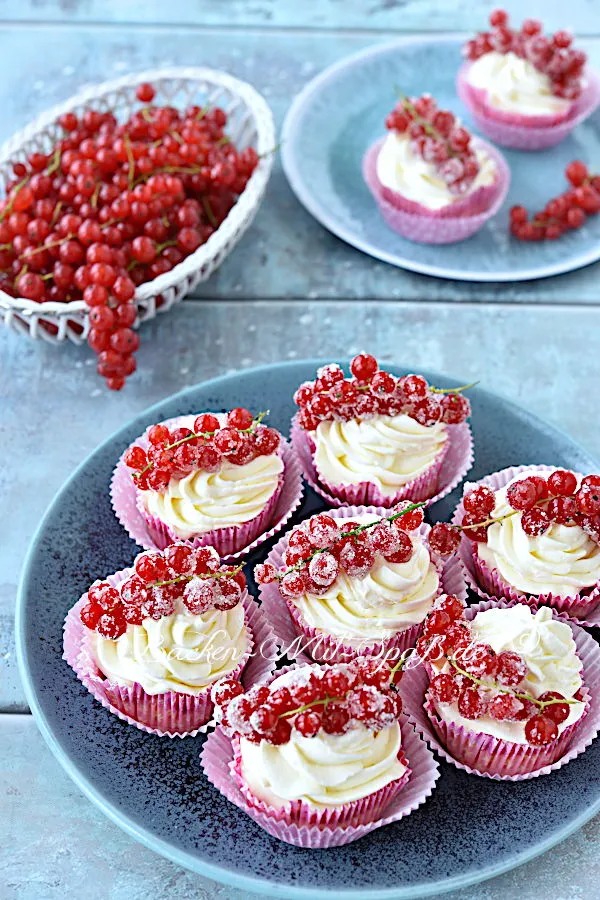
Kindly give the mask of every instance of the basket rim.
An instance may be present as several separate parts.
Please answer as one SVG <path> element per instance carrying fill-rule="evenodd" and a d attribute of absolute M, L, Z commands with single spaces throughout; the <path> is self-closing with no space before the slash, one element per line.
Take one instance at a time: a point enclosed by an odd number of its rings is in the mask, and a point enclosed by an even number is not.
<path fill-rule="evenodd" d="M 121 88 L 134 86 L 147 81 L 154 82 L 171 79 L 183 79 L 211 82 L 216 86 L 226 87 L 243 99 L 254 118 L 257 134 L 256 150 L 260 159 L 243 192 L 219 227 L 204 244 L 170 271 L 138 286 L 133 299 L 136 303 L 157 296 L 199 270 L 222 250 L 229 234 L 223 232 L 223 226 L 229 222 L 227 232 L 237 229 L 261 197 L 270 176 L 274 161 L 276 130 L 272 112 L 264 97 L 249 83 L 220 70 L 207 67 L 165 67 L 132 73 L 112 80 L 89 85 L 67 99 L 43 112 L 0 146 L 0 167 L 5 166 L 24 144 L 53 123 L 63 114 Z M 64 303 L 53 301 L 38 302 L 19 297 L 13 297 L 0 289 L 0 310 L 15 312 L 26 318 L 44 315 L 75 317 L 88 310 L 83 299 Z"/>

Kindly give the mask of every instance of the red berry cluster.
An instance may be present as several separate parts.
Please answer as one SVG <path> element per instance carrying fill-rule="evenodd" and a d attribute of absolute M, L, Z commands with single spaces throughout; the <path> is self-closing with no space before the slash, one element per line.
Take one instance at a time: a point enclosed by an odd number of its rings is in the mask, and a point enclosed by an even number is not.
<path fill-rule="evenodd" d="M 297 418 L 300 426 L 308 431 L 314 431 L 321 421 L 348 421 L 355 418 L 366 418 L 378 415 L 394 415 L 405 413 L 424 426 L 430 426 L 440 422 L 448 424 L 458 424 L 466 420 L 471 413 L 470 402 L 461 393 L 462 388 L 447 391 L 431 387 L 423 376 L 413 374 L 397 378 L 388 372 L 380 370 L 376 359 L 369 354 L 361 353 L 350 362 L 351 378 L 346 378 L 342 369 L 334 363 L 320 368 L 315 382 L 306 382 L 299 387 L 294 396 L 294 401 L 301 408 Z"/>
<path fill-rule="evenodd" d="M 286 744 L 290 739 L 293 729 L 305 737 L 315 737 L 320 730 L 329 735 L 342 735 L 358 722 L 374 733 L 391 726 L 398 720 L 402 711 L 401 698 L 391 685 L 395 679 L 392 670 L 378 660 L 362 657 L 348 664 L 324 666 L 316 670 L 309 666 L 298 668 L 286 686 L 257 686 L 245 693 L 240 683 L 232 679 L 224 679 L 213 686 L 212 697 L 223 727 L 254 743 L 265 740 L 274 745 Z"/>
<path fill-rule="evenodd" d="M 169 106 L 150 105 L 156 94 L 153 86 L 140 84 L 136 96 L 145 106 L 120 125 L 113 113 L 87 109 L 79 119 L 74 113 L 63 114 L 58 123 L 65 133 L 48 155 L 36 152 L 13 164 L 14 179 L 7 187 L 7 196 L 0 204 L 0 290 L 38 302 L 83 300 L 89 308 L 89 344 L 98 355 L 98 370 L 112 389 L 119 390 L 136 367 L 133 355 L 140 343 L 132 328 L 136 318 L 135 287 L 171 270 L 206 241 L 220 225 L 246 185 L 259 159 L 251 146 L 239 153 L 223 130 L 228 118 L 221 108 L 207 110 L 194 105 L 181 112 Z"/>
<path fill-rule="evenodd" d="M 350 577 L 364 579 L 375 564 L 378 553 L 389 563 L 406 563 L 412 558 L 413 542 L 408 532 L 418 529 L 423 521 L 422 504 L 415 504 L 405 501 L 394 508 L 387 517 L 362 525 L 355 521 L 335 519 L 324 512 L 302 522 L 291 531 L 286 549 L 283 555 L 283 567 L 279 570 L 272 563 L 259 564 L 254 571 L 256 582 L 263 584 L 278 582 L 279 590 L 284 596 L 293 597 L 305 594 L 319 595 L 334 583 L 341 569 Z"/>
<path fill-rule="evenodd" d="M 575 474 L 565 470 L 555 470 L 546 478 L 534 475 L 518 480 L 507 488 L 507 501 L 514 511 L 503 516 L 493 517 L 496 500 L 494 492 L 485 485 L 477 485 L 466 493 L 463 499 L 464 514 L 460 525 L 437 523 L 432 528 L 429 537 L 430 549 L 442 556 L 449 556 L 459 548 L 462 533 L 473 542 L 487 542 L 488 527 L 521 512 L 521 525 L 525 533 L 533 537 L 540 536 L 547 532 L 553 523 L 563 525 L 580 525 L 595 542 L 600 543 L 600 475 L 590 475 L 583 478 L 579 487 Z"/>
<path fill-rule="evenodd" d="M 205 413 L 195 419 L 193 430 L 183 427 L 171 430 L 164 424 L 153 425 L 148 431 L 149 447 L 145 449 L 137 444 L 129 448 L 124 455 L 124 463 L 133 470 L 136 486 L 143 490 L 162 491 L 173 477 L 179 479 L 195 471 L 217 472 L 224 461 L 237 465 L 245 465 L 257 457 L 275 453 L 280 445 L 280 435 L 276 430 L 259 424 L 265 412 L 255 418 L 246 408 L 235 408 L 227 414 L 227 421 L 222 427 L 216 415 Z"/>
<path fill-rule="evenodd" d="M 147 618 L 158 620 L 173 613 L 179 608 L 194 615 L 202 614 L 212 608 L 223 611 L 233 609 L 240 601 L 247 582 L 240 568 L 221 566 L 218 554 L 209 546 L 193 549 L 186 545 L 175 543 L 160 551 L 145 552 L 137 557 L 134 564 L 134 573 L 118 587 L 113 587 L 106 581 L 97 581 L 89 589 L 86 602 L 81 611 L 80 617 L 85 626 L 108 639 L 115 640 L 126 632 L 128 624 L 139 625 Z"/>
<path fill-rule="evenodd" d="M 565 168 L 565 176 L 572 187 L 548 201 L 542 212 L 535 213 L 530 220 L 528 210 L 522 205 L 513 206 L 510 211 L 510 231 L 518 239 L 527 241 L 556 240 L 568 231 L 580 228 L 586 221 L 588 216 L 600 213 L 600 175 L 591 174 L 585 164 L 579 160 L 574 160 Z"/>
<path fill-rule="evenodd" d="M 431 678 L 429 691 L 432 698 L 441 703 L 455 704 L 460 714 L 467 719 L 475 720 L 487 715 L 498 721 L 524 722 L 525 736 L 530 745 L 539 746 L 550 743 L 558 737 L 558 726 L 569 717 L 569 703 L 564 696 L 556 692 L 547 692 L 536 698 L 518 689 L 528 674 L 528 667 L 520 655 L 512 651 L 495 652 L 490 645 L 472 639 L 470 623 L 464 617 L 465 604 L 456 597 L 449 595 L 438 601 L 425 620 L 423 634 L 417 643 L 416 650 L 420 658 L 446 670 Z"/>
<path fill-rule="evenodd" d="M 545 478 L 540 475 L 533 475 L 517 480 L 507 488 L 506 494 L 508 503 L 514 512 L 495 518 L 492 515 L 496 502 L 494 492 L 482 484 L 465 494 L 463 501 L 465 512 L 461 525 L 462 532 L 472 540 L 486 542 L 488 527 L 520 512 L 523 531 L 533 537 L 545 534 L 553 523 L 561 525 L 580 525 L 596 542 L 600 542 L 600 475 L 590 475 L 583 478 L 578 488 L 577 478 L 573 472 L 558 469 Z"/>
<path fill-rule="evenodd" d="M 466 43 L 464 53 L 469 60 L 473 61 L 492 51 L 504 54 L 511 52 L 528 61 L 540 72 L 548 76 L 553 95 L 574 101 L 581 94 L 583 72 L 587 59 L 585 52 L 572 48 L 572 37 L 567 31 L 557 31 L 553 36 L 544 36 L 542 32 L 543 23 L 532 19 L 525 20 L 519 30 L 510 27 L 508 14 L 502 8 L 491 12 L 489 19 L 491 31 L 478 33 L 476 37 Z"/>
<path fill-rule="evenodd" d="M 401 98 L 395 109 L 387 116 L 385 123 L 387 128 L 401 134 L 407 134 L 410 138 L 414 149 L 424 161 L 431 164 L 446 183 L 451 193 L 458 195 L 468 192 L 480 170 L 480 166 L 471 144 L 471 133 L 462 126 L 451 111 L 439 109 L 435 100 L 429 94 L 416 98 Z"/>

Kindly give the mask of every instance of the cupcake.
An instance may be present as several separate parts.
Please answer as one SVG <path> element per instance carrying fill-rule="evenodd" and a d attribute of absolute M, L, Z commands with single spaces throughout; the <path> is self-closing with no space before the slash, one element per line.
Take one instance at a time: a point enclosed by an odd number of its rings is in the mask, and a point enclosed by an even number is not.
<path fill-rule="evenodd" d="M 586 54 L 572 46 L 572 37 L 567 31 L 559 31 L 548 37 L 542 34 L 542 23 L 528 18 L 519 29 L 511 29 L 506 11 L 496 10 L 490 16 L 491 31 L 479 34 L 465 44 L 464 53 L 467 60 L 459 72 L 457 85 L 459 96 L 469 109 L 481 131 L 499 144 L 517 149 L 536 150 L 553 146 L 563 140 L 575 127 L 592 113 L 600 101 L 600 80 L 588 67 Z"/>
<path fill-rule="evenodd" d="M 467 419 L 470 414 L 470 404 L 460 388 L 446 391 L 434 388 L 421 375 L 409 375 L 399 378 L 379 369 L 374 357 L 361 352 L 350 363 L 351 378 L 345 378 L 341 368 L 334 364 L 321 367 L 314 382 L 305 382 L 295 393 L 294 400 L 300 409 L 292 423 L 292 443 L 309 484 L 334 507 L 348 504 L 390 507 L 402 500 L 420 501 L 438 499 L 456 487 L 472 464 L 472 441 Z"/>
<path fill-rule="evenodd" d="M 198 416 L 182 416 L 150 427 L 145 434 L 126 450 L 115 471 L 111 488 L 115 513 L 134 539 L 148 549 L 162 549 L 174 541 L 184 541 L 195 547 L 213 545 L 223 559 L 246 551 L 271 535 L 285 523 L 300 503 L 302 492 L 300 471 L 290 447 L 277 431 L 262 424 L 263 413 L 255 419 L 247 409 L 237 408 L 226 414 L 205 413 Z"/>
<path fill-rule="evenodd" d="M 520 600 L 535 606 L 550 605 L 560 612 L 577 617 L 584 617 L 600 605 L 600 475 L 585 476 L 565 470 L 542 466 L 509 468 L 483 479 L 475 485 L 468 484 L 462 501 L 455 513 L 453 521 L 462 531 L 460 555 L 472 586 L 484 597 L 504 598 L 512 602 Z"/>
<path fill-rule="evenodd" d="M 501 778 L 531 775 L 562 760 L 575 744 L 579 753 L 587 744 L 579 745 L 579 737 L 590 708 L 590 693 L 585 683 L 584 654 L 594 679 L 598 664 L 598 647 L 582 630 L 556 619 L 548 607 L 533 611 L 527 604 L 505 605 L 483 604 L 466 612 L 453 598 L 443 598 L 428 617 L 416 651 L 427 667 L 428 682 L 412 695 L 410 711 L 424 699 L 424 711 L 435 736 L 450 758 L 476 773 Z M 574 637 L 581 632 L 581 653 Z M 410 692 L 411 688 L 405 680 L 404 689 Z"/>
<path fill-rule="evenodd" d="M 271 671 L 278 645 L 246 589 L 245 577 L 239 568 L 222 566 L 213 547 L 194 548 L 176 543 L 164 551 L 139 554 L 134 565 L 92 585 L 66 616 L 63 655 L 90 692 L 108 709 L 126 721 L 154 734 L 174 736 L 193 734 L 208 723 L 212 714 L 211 685 L 225 676 L 240 677 L 247 666 L 255 643 L 261 646 L 261 655 L 251 662 L 255 676 Z"/>
<path fill-rule="evenodd" d="M 418 98 L 403 97 L 386 119 L 388 134 L 370 147 L 363 160 L 363 176 L 387 224 L 405 238 L 421 243 L 442 244 L 460 241 L 475 233 L 499 210 L 507 193 L 510 180 L 509 168 L 498 150 L 480 138 L 473 137 L 450 111 L 439 109 L 432 96 L 424 95 Z"/>
<path fill-rule="evenodd" d="M 277 675 L 270 683 L 252 687 L 246 694 L 234 680 L 226 680 L 214 686 L 213 695 L 224 734 L 228 735 L 228 752 L 220 742 L 219 728 L 204 747 L 203 763 L 206 774 L 224 792 L 273 835 L 292 843 L 316 847 L 345 843 L 374 828 L 407 814 L 427 797 L 437 776 L 434 763 L 402 713 L 402 702 L 392 683 L 390 670 L 368 660 L 358 660 L 349 665 L 293 667 Z M 227 757 L 228 777 L 216 768 L 221 758 Z"/>
<path fill-rule="evenodd" d="M 454 560 L 443 570 L 428 547 L 429 526 L 423 524 L 422 509 L 407 502 L 406 512 L 364 507 L 343 508 L 330 514 L 318 514 L 298 525 L 274 547 L 264 563 L 256 568 L 255 577 L 260 585 L 261 607 L 290 657 L 303 658 L 303 653 L 317 661 L 345 661 L 364 655 L 397 661 L 403 651 L 413 646 L 421 631 L 422 623 L 442 590 L 457 590 L 467 597 L 459 561 Z"/>

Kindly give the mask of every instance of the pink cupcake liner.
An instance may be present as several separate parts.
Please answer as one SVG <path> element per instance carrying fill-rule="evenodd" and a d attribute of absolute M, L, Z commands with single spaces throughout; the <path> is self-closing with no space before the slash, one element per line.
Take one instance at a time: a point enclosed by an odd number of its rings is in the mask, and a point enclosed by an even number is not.
<path fill-rule="evenodd" d="M 325 849 L 350 843 L 378 828 L 399 820 L 421 806 L 431 794 L 439 777 L 439 768 L 432 754 L 408 717 L 403 713 L 400 720 L 403 759 L 409 766 L 408 778 L 403 777 L 372 796 L 376 799 L 372 802 L 366 797 L 364 804 L 350 804 L 340 811 L 332 810 L 316 811 L 299 802 L 280 810 L 269 807 L 251 794 L 243 782 L 235 752 L 235 738 L 229 737 L 220 726 L 210 734 L 202 749 L 201 762 L 207 778 L 225 797 L 245 812 L 272 836 L 300 847 Z M 280 675 L 298 666 L 291 665 L 261 680 L 268 683 Z"/>
<path fill-rule="evenodd" d="M 302 468 L 305 479 L 310 486 L 332 506 L 360 505 L 390 508 L 402 500 L 425 501 L 430 505 L 450 493 L 463 479 L 473 464 L 473 444 L 471 431 L 467 422 L 456 425 L 446 426 L 449 436 L 441 454 L 431 467 L 392 496 L 383 495 L 376 484 L 370 482 L 336 485 L 324 478 L 318 473 L 314 461 L 314 443 L 311 437 L 298 423 L 296 415 L 292 421 L 291 434 L 291 443 Z"/>
<path fill-rule="evenodd" d="M 92 655 L 88 641 L 89 631 L 80 619 L 80 611 L 87 599 L 87 592 L 67 614 L 64 627 L 64 657 L 79 679 L 103 706 L 123 720 L 150 734 L 172 737 L 192 736 L 209 728 L 214 707 L 210 695 L 210 687 L 195 696 L 171 691 L 155 695 L 147 694 L 139 683 L 135 683 L 129 687 L 110 682 L 100 671 Z M 245 590 L 242 598 L 249 637 L 249 647 L 236 667 L 226 677 L 239 678 L 246 685 L 269 675 L 274 669 L 279 653 L 279 646 L 273 631 L 261 612 L 257 604 Z M 118 586 L 135 571 L 129 568 L 106 577 L 112 586 Z"/>
<path fill-rule="evenodd" d="M 217 529 L 184 541 L 192 547 L 213 545 L 222 559 L 229 560 L 239 559 L 273 536 L 284 527 L 299 506 L 303 496 L 302 471 L 291 445 L 282 437 L 281 449 L 284 471 L 279 487 L 258 516 L 243 525 Z M 111 482 L 111 502 L 117 518 L 134 541 L 145 549 L 163 549 L 171 543 L 182 540 L 163 522 L 149 514 L 143 505 L 142 494 L 135 486 L 130 471 L 124 462 L 123 453 L 114 471 Z M 180 416 L 164 421 L 170 427 L 189 427 L 195 416 Z M 149 444 L 145 434 L 133 443 L 145 447 Z"/>
<path fill-rule="evenodd" d="M 408 200 L 384 187 L 377 177 L 376 163 L 379 152 L 384 139 L 380 139 L 368 149 L 363 159 L 362 171 L 366 183 L 377 203 L 380 213 L 391 228 L 409 240 L 420 243 L 435 244 L 455 243 L 473 235 L 500 209 L 506 197 L 510 183 L 510 170 L 501 153 L 494 147 L 478 137 L 477 142 L 494 161 L 497 168 L 497 176 L 492 185 L 478 189 L 468 196 L 441 210 L 434 211 Z"/>
<path fill-rule="evenodd" d="M 402 788 L 408 783 L 411 773 L 410 767 L 402 749 L 398 753 L 397 759 L 407 767 L 402 777 L 394 781 L 372 794 L 353 802 L 338 807 L 319 810 L 300 800 L 292 801 L 276 810 L 254 795 L 243 780 L 239 737 L 234 736 L 232 740 L 233 748 L 233 758 L 230 764 L 231 776 L 244 797 L 248 806 L 277 823 L 322 829 L 344 828 L 361 825 L 379 817 Z"/>
<path fill-rule="evenodd" d="M 464 568 L 465 577 L 470 587 L 484 599 L 505 599 L 511 604 L 524 602 L 533 607 L 550 606 L 564 617 L 573 619 L 581 624 L 600 626 L 600 584 L 568 597 L 563 597 L 551 593 L 536 595 L 527 594 L 511 586 L 496 569 L 491 569 L 478 555 L 476 543 L 463 536 L 458 554 Z M 496 491 L 502 488 L 521 473 L 540 471 L 551 473 L 556 468 L 544 465 L 509 467 L 480 479 L 476 484 L 483 484 Z M 454 513 L 452 520 L 453 524 L 460 524 L 464 514 L 464 507 L 461 499 Z M 473 486 L 468 482 L 465 486 L 465 491 Z M 575 473 L 578 477 L 582 477 L 580 473 Z"/>
<path fill-rule="evenodd" d="M 397 658 L 404 650 L 414 647 L 422 629 L 422 622 L 412 625 L 383 641 L 365 641 L 358 644 L 346 644 L 335 636 L 308 625 L 295 605 L 281 594 L 276 583 L 259 586 L 261 609 L 271 624 L 286 655 L 301 662 L 344 662 L 359 656 L 370 656 L 385 658 Z M 467 589 L 462 567 L 458 559 L 452 557 L 447 562 L 437 564 L 440 575 L 439 597 L 442 593 L 454 594 L 463 600 L 467 600 Z M 330 515 L 338 519 L 351 519 L 356 516 L 370 513 L 385 517 L 387 512 L 385 508 L 353 506 L 329 511 Z M 271 550 L 266 560 L 279 568 L 282 564 L 282 558 L 287 545 L 289 535 L 285 534 Z M 424 539 L 429 534 L 430 526 L 424 523 L 418 531 Z"/>
<path fill-rule="evenodd" d="M 399 686 L 401 695 L 412 722 L 431 748 L 447 761 L 468 773 L 497 780 L 518 781 L 538 777 L 556 770 L 583 753 L 596 737 L 600 728 L 600 648 L 594 639 L 573 622 L 568 622 L 573 634 L 579 656 L 583 664 L 584 695 L 586 710 L 580 720 L 565 729 L 555 742 L 545 747 L 535 748 L 496 738 L 492 736 L 470 731 L 462 726 L 444 722 L 435 712 L 428 697 L 429 678 L 425 666 L 409 667 L 405 672 Z M 479 612 L 492 608 L 508 608 L 510 604 L 500 601 L 490 601 L 471 606 L 465 614 L 471 620 Z"/>
<path fill-rule="evenodd" d="M 479 129 L 488 137 L 500 145 L 516 149 L 533 151 L 552 147 L 564 140 L 575 127 L 591 115 L 600 102 L 600 80 L 594 72 L 588 69 L 586 75 L 587 82 L 579 98 L 573 102 L 567 113 L 544 116 L 525 116 L 494 109 L 487 101 L 487 92 L 469 85 L 467 74 L 471 64 L 467 62 L 460 68 L 457 78 L 457 91 L 460 98 L 470 111 Z"/>

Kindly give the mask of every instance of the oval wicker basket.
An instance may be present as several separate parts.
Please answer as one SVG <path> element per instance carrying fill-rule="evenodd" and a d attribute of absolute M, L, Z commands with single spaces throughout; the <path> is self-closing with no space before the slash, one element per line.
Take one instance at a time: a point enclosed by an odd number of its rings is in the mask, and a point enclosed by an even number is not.
<path fill-rule="evenodd" d="M 128 116 L 139 102 L 135 98 L 136 86 L 149 81 L 156 87 L 156 101 L 178 106 L 197 105 L 221 106 L 228 115 L 227 131 L 239 150 L 252 144 L 261 158 L 245 189 L 223 222 L 206 243 L 170 271 L 137 288 L 135 298 L 138 309 L 138 323 L 153 318 L 157 313 L 166 311 L 211 275 L 235 245 L 254 218 L 263 195 L 272 169 L 275 144 L 275 128 L 272 114 L 265 100 L 252 86 L 225 73 L 205 68 L 179 68 L 175 67 L 134 74 L 87 88 L 63 103 L 49 110 L 4 144 L 0 150 L 0 183 L 4 189 L 12 176 L 11 164 L 35 151 L 47 153 L 63 132 L 57 124 L 58 117 L 69 110 L 78 113 L 89 107 L 105 112 L 110 111 L 119 117 Z M 0 311 L 5 325 L 22 334 L 56 343 L 67 339 L 79 344 L 84 341 L 88 330 L 87 308 L 83 301 L 38 303 L 22 298 L 14 298 L 0 290 Z"/>

